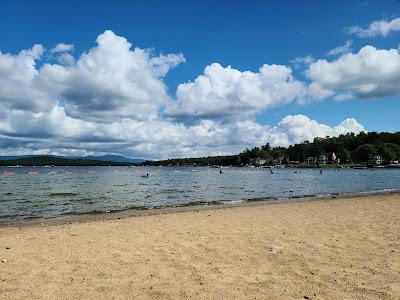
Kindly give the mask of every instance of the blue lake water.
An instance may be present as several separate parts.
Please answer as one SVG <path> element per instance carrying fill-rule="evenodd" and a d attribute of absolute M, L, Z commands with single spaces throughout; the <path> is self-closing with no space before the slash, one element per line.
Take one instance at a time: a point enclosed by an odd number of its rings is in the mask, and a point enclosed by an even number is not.
<path fill-rule="evenodd" d="M 274 174 L 270 174 L 269 169 L 239 168 L 224 168 L 221 175 L 218 169 L 202 167 L 162 167 L 66 167 L 44 168 L 10 168 L 0 167 L 0 222 L 36 218 L 51 218 L 60 216 L 130 209 L 139 209 L 213 202 L 246 201 L 259 198 L 284 199 L 301 196 L 369 192 L 400 189 L 400 169 L 370 169 L 358 170 L 348 169 L 332 170 L 324 169 L 322 176 L 317 169 L 274 169 Z M 15 172 L 15 174 L 4 174 L 4 172 Z M 141 177 L 148 173 L 149 177 Z"/>

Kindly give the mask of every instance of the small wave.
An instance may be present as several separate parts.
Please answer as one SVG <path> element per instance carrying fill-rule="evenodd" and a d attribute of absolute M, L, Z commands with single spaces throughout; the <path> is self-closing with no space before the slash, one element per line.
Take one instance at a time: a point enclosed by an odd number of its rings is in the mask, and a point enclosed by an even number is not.
<path fill-rule="evenodd" d="M 277 200 L 277 198 L 275 197 L 269 196 L 265 196 L 267 197 L 257 197 L 245 199 L 246 202 L 253 202 L 264 201 L 273 200 Z"/>
<path fill-rule="evenodd" d="M 40 216 L 38 216 L 31 215 L 27 216 L 23 216 L 23 219 L 27 220 L 38 219 L 42 217 Z"/>
<path fill-rule="evenodd" d="M 289 196 L 288 199 L 296 199 L 307 198 L 311 198 L 318 197 L 318 195 L 316 194 L 306 194 L 302 195 L 297 195 Z"/>
<path fill-rule="evenodd" d="M 200 201 L 192 201 L 184 203 L 179 203 L 175 205 L 171 205 L 171 207 L 185 207 L 189 206 L 206 205 L 220 205 L 224 203 L 224 201 L 220 200 L 204 201 L 198 200 Z"/>
<path fill-rule="evenodd" d="M 163 189 L 159 192 L 164 193 L 183 193 L 187 192 L 185 190 L 173 189 Z"/>
<path fill-rule="evenodd" d="M 247 202 L 249 201 L 243 200 L 224 200 L 223 203 L 226 204 L 235 204 L 240 203 Z"/>
<path fill-rule="evenodd" d="M 80 193 L 66 192 L 57 192 L 55 193 L 51 193 L 47 195 L 50 197 L 63 197 L 78 196 L 79 194 Z"/>
<path fill-rule="evenodd" d="M 97 199 L 98 198 L 77 198 L 73 200 L 71 200 L 71 202 L 76 203 L 81 203 L 87 205 L 95 204 Z"/>
<path fill-rule="evenodd" d="M 395 192 L 399 192 L 400 190 L 400 189 L 392 188 L 387 188 L 383 189 L 367 191 L 363 191 L 357 193 L 359 194 L 375 194 Z"/>

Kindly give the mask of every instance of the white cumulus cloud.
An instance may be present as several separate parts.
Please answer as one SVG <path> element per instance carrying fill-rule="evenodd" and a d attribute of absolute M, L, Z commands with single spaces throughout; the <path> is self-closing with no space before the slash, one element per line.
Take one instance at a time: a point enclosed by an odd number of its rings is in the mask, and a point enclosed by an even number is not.
<path fill-rule="evenodd" d="M 299 97 L 303 97 L 306 89 L 303 83 L 293 78 L 292 71 L 289 67 L 280 65 L 264 65 L 256 72 L 246 71 L 242 72 L 229 66 L 224 67 L 217 63 L 213 63 L 205 68 L 204 74 L 199 76 L 192 82 L 183 83 L 178 86 L 176 95 L 177 100 L 169 105 L 166 110 L 166 115 L 178 118 L 182 118 L 217 119 L 225 117 L 244 117 L 269 108 L 290 103 Z"/>
<path fill-rule="evenodd" d="M 306 55 L 308 56 L 301 57 L 297 57 L 289 62 L 294 65 L 295 68 L 301 68 L 305 66 L 307 66 L 314 62 L 316 60 L 310 55 Z"/>
<path fill-rule="evenodd" d="M 36 62 L 42 55 L 44 51 L 44 47 L 38 44 L 29 49 L 21 51 L 19 54 L 15 55 L 0 52 L 0 104 L 10 108 L 23 110 L 36 111 L 48 110 L 50 107 L 52 102 L 49 92 L 43 87 L 40 76 L 40 73 L 36 66 Z"/>
<path fill-rule="evenodd" d="M 364 127 L 353 118 L 348 118 L 336 126 L 332 127 L 322 124 L 303 115 L 288 115 L 279 122 L 277 126 L 270 129 L 268 138 L 272 145 L 277 145 L 288 146 L 288 145 L 302 142 L 306 140 L 312 141 L 316 137 L 335 136 L 352 132 L 357 133 L 364 131 Z"/>
<path fill-rule="evenodd" d="M 194 156 L 237 153 L 248 147 L 269 143 L 274 146 L 284 146 L 328 135 L 333 136 L 349 132 L 359 132 L 364 130 L 363 126 L 353 119 L 347 119 L 334 128 L 317 122 L 303 115 L 290 116 L 284 117 L 275 127 L 269 127 L 250 120 L 239 120 L 227 123 L 210 120 L 202 120 L 194 125 L 185 125 L 181 123 L 171 122 L 159 117 L 152 117 L 145 121 L 126 119 L 107 124 L 76 119 L 68 116 L 64 108 L 57 105 L 48 112 L 35 113 L 26 111 L 1 109 L 6 112 L 0 122 L 0 154 L 27 153 L 62 154 L 79 155 L 113 153 L 154 159 L 171 157 Z"/>
<path fill-rule="evenodd" d="M 400 94 L 400 54 L 398 49 L 378 49 L 369 45 L 360 49 L 358 53 L 349 53 L 333 61 L 329 61 L 321 59 L 311 64 L 307 71 L 307 75 L 313 82 L 318 83 L 323 89 L 345 91 L 341 98 L 342 100 L 350 95 L 350 93 L 354 94 L 361 98 L 378 97 L 396 95 Z"/>
<path fill-rule="evenodd" d="M 381 36 L 386 37 L 390 32 L 399 31 L 400 31 L 400 17 L 396 18 L 394 18 L 390 21 L 386 20 L 378 20 L 371 23 L 367 28 L 363 28 L 358 26 L 354 26 L 347 29 L 350 34 L 354 34 L 360 37 L 372 37 Z"/>
<path fill-rule="evenodd" d="M 67 52 L 72 51 L 74 49 L 74 45 L 72 44 L 58 43 L 52 50 L 52 52 L 56 53 Z"/>
<path fill-rule="evenodd" d="M 107 30 L 96 39 L 97 46 L 82 55 L 76 62 L 69 66 L 46 64 L 40 70 L 41 74 L 49 84 L 53 90 L 57 92 L 63 100 L 68 115 L 82 119 L 108 122 L 112 120 L 125 118 L 144 119 L 157 110 L 161 104 L 168 100 L 167 89 L 162 79 L 169 70 L 185 60 L 182 54 L 173 54 L 157 56 L 153 56 L 150 50 L 136 48 L 132 50 L 131 45 L 124 37 L 117 36 L 111 31 Z"/>

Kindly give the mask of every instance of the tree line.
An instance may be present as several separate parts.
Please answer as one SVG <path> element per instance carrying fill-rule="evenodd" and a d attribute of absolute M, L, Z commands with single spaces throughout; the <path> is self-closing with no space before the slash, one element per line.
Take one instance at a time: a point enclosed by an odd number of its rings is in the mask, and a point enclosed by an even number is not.
<path fill-rule="evenodd" d="M 334 137 L 316 138 L 312 141 L 307 141 L 287 147 L 272 147 L 268 144 L 250 149 L 246 149 L 242 152 L 236 155 L 222 156 L 213 156 L 194 158 L 180 158 L 157 161 L 147 161 L 142 164 L 147 165 L 183 165 L 222 166 L 239 166 L 253 164 L 258 160 L 262 159 L 268 165 L 272 165 L 278 162 L 284 164 L 304 164 L 309 157 L 317 157 L 321 155 L 335 153 L 336 157 L 340 159 L 340 164 L 365 164 L 371 156 L 379 155 L 385 165 L 400 159 L 400 132 L 391 133 L 385 132 L 380 133 L 374 132 L 362 132 L 358 134 L 350 133 Z"/>

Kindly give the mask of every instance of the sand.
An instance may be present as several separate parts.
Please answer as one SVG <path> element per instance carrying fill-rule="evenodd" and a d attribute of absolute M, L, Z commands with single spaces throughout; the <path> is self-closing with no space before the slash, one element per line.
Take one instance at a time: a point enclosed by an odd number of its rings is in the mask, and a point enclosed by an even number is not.
<path fill-rule="evenodd" d="M 0 299 L 7 299 L 201 299 L 400 299 L 400 194 L 336 199 L 182 212 L 108 220 L 78 222 L 70 224 L 16 227 L 0 227 Z"/>

